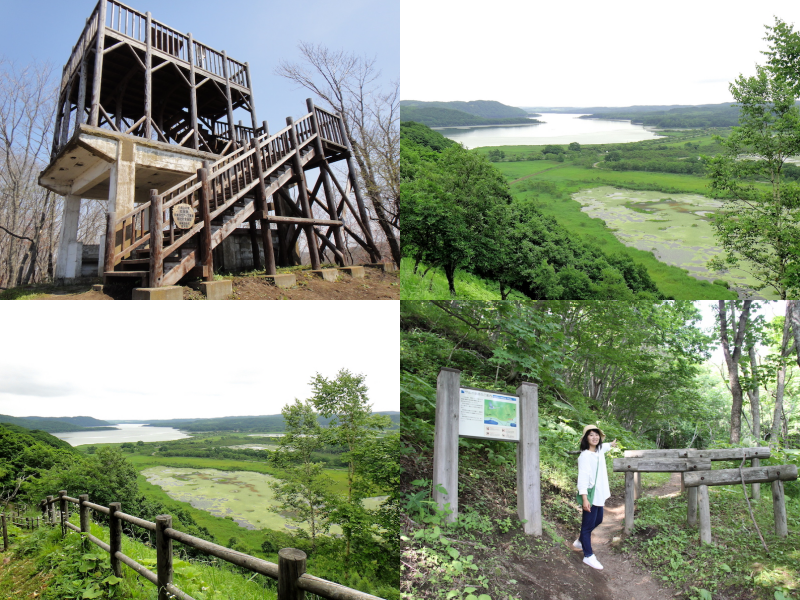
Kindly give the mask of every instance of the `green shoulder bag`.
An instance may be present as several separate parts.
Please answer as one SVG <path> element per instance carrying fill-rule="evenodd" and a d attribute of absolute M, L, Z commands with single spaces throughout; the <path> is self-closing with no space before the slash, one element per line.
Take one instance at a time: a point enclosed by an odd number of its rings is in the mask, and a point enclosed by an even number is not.
<path fill-rule="evenodd" d="M 592 504 L 596 486 L 597 482 L 597 475 L 599 472 L 599 458 L 598 460 L 597 469 L 595 477 L 595 485 L 587 490 L 587 497 L 589 501 L 590 505 Z M 583 504 L 582 496 L 579 492 L 576 495 L 576 502 L 581 508 Z"/>

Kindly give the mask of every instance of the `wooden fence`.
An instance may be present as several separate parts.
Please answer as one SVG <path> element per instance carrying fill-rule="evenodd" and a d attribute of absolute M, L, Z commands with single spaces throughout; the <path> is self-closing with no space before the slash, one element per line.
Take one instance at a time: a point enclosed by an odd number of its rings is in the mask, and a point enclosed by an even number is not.
<path fill-rule="evenodd" d="M 300 550 L 290 548 L 279 550 L 279 564 L 272 563 L 198 538 L 172 528 L 172 515 L 160 515 L 152 522 L 122 512 L 120 502 L 112 503 L 107 507 L 91 503 L 87 494 L 81 495 L 77 498 L 69 497 L 66 490 L 60 490 L 57 497 L 49 496 L 39 504 L 43 516 L 41 522 L 51 525 L 60 524 L 64 536 L 71 530 L 77 532 L 109 554 L 111 568 L 115 576 L 122 577 L 121 565 L 124 564 L 158 587 L 158 600 L 167 600 L 173 597 L 183 600 L 195 600 L 173 584 L 173 540 L 230 563 L 276 580 L 279 600 L 303 600 L 306 592 L 331 600 L 382 600 L 375 596 L 306 574 L 306 554 Z M 155 573 L 121 552 L 122 529 L 123 521 L 155 533 L 156 563 L 157 567 Z M 96 511 L 108 516 L 109 522 L 109 544 L 90 534 L 90 511 Z M 80 517 L 80 528 L 69 521 L 69 504 L 77 504 Z M 6 515 L 1 515 L 5 547 L 7 547 L 6 524 Z M 30 516 L 25 523 L 32 522 Z"/>

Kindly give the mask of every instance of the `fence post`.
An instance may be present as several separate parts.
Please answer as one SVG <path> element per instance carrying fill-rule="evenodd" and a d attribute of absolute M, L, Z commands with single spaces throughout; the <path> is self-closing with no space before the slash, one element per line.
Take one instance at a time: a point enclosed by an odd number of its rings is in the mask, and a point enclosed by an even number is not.
<path fill-rule="evenodd" d="M 53 495 L 48 495 L 46 499 L 47 504 L 46 505 L 47 509 L 48 521 L 50 525 L 55 525 L 55 517 L 54 512 L 55 510 L 53 502 Z"/>
<path fill-rule="evenodd" d="M 627 534 L 631 534 L 633 529 L 634 517 L 634 498 L 635 492 L 634 477 L 634 473 L 627 471 L 625 473 L 625 510 L 624 533 Z"/>
<path fill-rule="evenodd" d="M 698 491 L 700 514 L 700 535 L 701 543 L 711 544 L 712 542 L 711 536 L 710 515 L 710 507 L 708 486 L 704 485 L 700 485 Z"/>
<path fill-rule="evenodd" d="M 306 554 L 301 550 L 289 548 L 279 550 L 278 589 L 278 600 L 304 600 L 304 590 L 298 587 L 297 582 L 300 577 L 305 573 L 306 567 Z"/>
<path fill-rule="evenodd" d="M 172 555 L 172 540 L 164 534 L 164 530 L 171 527 L 173 518 L 169 515 L 160 515 L 156 517 L 156 540 L 157 562 L 157 576 L 158 600 L 169 600 L 170 595 L 167 590 L 167 585 L 172 583 L 173 578 Z"/>
<path fill-rule="evenodd" d="M 115 576 L 122 577 L 122 573 L 120 561 L 116 556 L 116 552 L 121 552 L 122 526 L 122 520 L 116 516 L 116 512 L 121 510 L 121 503 L 112 501 L 109 505 L 109 531 L 110 553 L 110 566 Z"/>
<path fill-rule="evenodd" d="M 687 488 L 687 502 L 688 506 L 687 511 L 687 520 L 689 526 L 697 526 L 697 511 L 698 499 L 697 486 Z"/>
<path fill-rule="evenodd" d="M 8 547 L 8 539 L 7 528 L 6 515 L 4 512 L 0 517 L 2 521 L 2 525 L 3 547 L 3 551 L 7 551 Z"/>
<path fill-rule="evenodd" d="M 68 517 L 65 517 L 67 510 L 67 500 L 63 497 L 67 494 L 67 490 L 61 490 L 58 492 L 60 503 L 60 518 L 62 534 L 63 538 L 66 534 L 66 521 Z"/>
<path fill-rule="evenodd" d="M 772 491 L 775 531 L 777 536 L 784 538 L 788 537 L 787 518 L 784 495 L 784 490 L 783 481 L 778 479 L 771 482 Z"/>
<path fill-rule="evenodd" d="M 89 501 L 89 494 L 81 494 L 79 497 L 80 524 L 80 528 L 82 533 L 90 533 L 89 511 L 89 507 L 84 504 Z"/>

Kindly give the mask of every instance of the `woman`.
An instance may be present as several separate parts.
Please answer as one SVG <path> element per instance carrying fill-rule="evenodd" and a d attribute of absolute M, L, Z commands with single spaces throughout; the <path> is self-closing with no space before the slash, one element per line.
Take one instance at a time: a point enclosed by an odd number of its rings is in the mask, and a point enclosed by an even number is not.
<path fill-rule="evenodd" d="M 603 517 L 604 503 L 610 496 L 607 470 L 604 455 L 608 448 L 617 446 L 616 438 L 607 448 L 603 446 L 604 434 L 596 425 L 588 425 L 584 428 L 580 445 L 581 453 L 578 460 L 578 491 L 582 499 L 582 523 L 580 537 L 573 543 L 573 547 L 584 552 L 584 563 L 598 570 L 603 570 L 602 566 L 593 552 L 591 545 L 591 532 L 602 523 Z M 591 503 L 588 497 L 590 488 L 595 488 Z"/>

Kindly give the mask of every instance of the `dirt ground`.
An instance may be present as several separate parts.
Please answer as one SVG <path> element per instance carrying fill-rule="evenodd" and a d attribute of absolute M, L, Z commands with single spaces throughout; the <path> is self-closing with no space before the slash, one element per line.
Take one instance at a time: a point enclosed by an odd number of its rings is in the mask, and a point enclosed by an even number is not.
<path fill-rule="evenodd" d="M 340 274 L 337 282 L 330 282 L 314 277 L 310 273 L 303 271 L 296 271 L 297 285 L 289 289 L 279 288 L 256 276 L 233 277 L 234 299 L 247 300 L 379 300 L 399 300 L 399 278 L 397 273 L 386 273 L 378 269 L 366 268 L 364 278 L 354 278 L 347 274 Z M 91 291 L 91 284 L 49 289 L 35 300 L 99 300 L 130 299 L 130 289 L 106 290 L 102 292 Z M 204 299 L 202 293 L 189 287 L 184 287 L 184 300 L 197 300 Z"/>
<path fill-rule="evenodd" d="M 571 553 L 565 558 L 549 558 L 550 562 L 538 560 L 528 562 L 515 560 L 512 567 L 518 581 L 523 589 L 529 585 L 535 592 L 529 598 L 546 598 L 556 600 L 667 600 L 677 595 L 677 591 L 664 588 L 652 578 L 647 569 L 638 564 L 633 556 L 613 551 L 611 545 L 613 537 L 621 536 L 624 523 L 624 498 L 614 496 L 606 502 L 603 522 L 592 534 L 592 545 L 596 555 L 605 569 L 598 571 L 582 563 L 584 553 L 572 549 L 571 544 L 578 536 L 578 531 L 559 531 L 565 538 Z M 680 474 L 674 474 L 669 482 L 657 489 L 646 491 L 644 495 L 666 496 L 680 493 Z"/>

